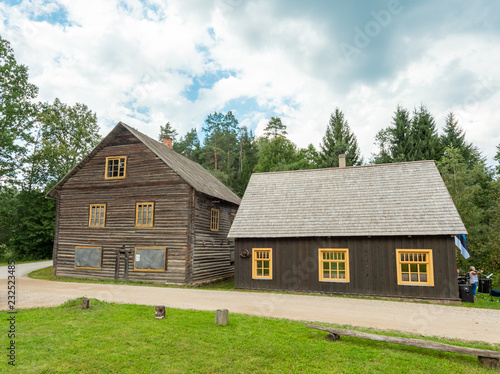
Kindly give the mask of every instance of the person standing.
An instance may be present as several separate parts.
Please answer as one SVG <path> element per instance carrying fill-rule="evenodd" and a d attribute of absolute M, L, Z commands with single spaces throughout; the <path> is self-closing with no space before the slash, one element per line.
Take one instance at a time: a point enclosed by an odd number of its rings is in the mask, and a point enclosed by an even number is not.
<path fill-rule="evenodd" d="M 470 266 L 470 283 L 472 287 L 472 291 L 474 296 L 474 299 L 477 299 L 476 294 L 479 280 L 478 279 L 478 274 L 485 272 L 483 271 L 485 270 L 476 271 L 475 267 L 474 266 Z"/>

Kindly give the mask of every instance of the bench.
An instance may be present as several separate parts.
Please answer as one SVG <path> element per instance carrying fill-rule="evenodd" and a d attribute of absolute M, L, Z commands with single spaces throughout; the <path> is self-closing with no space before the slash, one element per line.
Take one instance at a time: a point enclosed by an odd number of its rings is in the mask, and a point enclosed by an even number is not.
<path fill-rule="evenodd" d="M 335 341 L 339 339 L 341 335 L 369 340 L 418 347 L 447 352 L 465 354 L 477 356 L 480 364 L 498 370 L 499 368 L 500 351 L 494 351 L 457 346 L 425 340 L 385 336 L 344 329 L 331 328 L 309 324 L 305 327 L 325 331 L 329 333 L 326 338 L 327 340 Z"/>

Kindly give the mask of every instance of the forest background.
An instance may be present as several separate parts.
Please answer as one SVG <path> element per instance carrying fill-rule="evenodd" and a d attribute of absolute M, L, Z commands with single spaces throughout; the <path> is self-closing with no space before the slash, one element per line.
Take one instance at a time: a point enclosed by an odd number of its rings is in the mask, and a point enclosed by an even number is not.
<path fill-rule="evenodd" d="M 439 135 L 433 116 L 424 104 L 410 110 L 401 106 L 397 107 L 386 128 L 381 129 L 374 140 L 379 150 L 368 160 L 363 160 L 356 138 L 340 108 L 333 108 L 318 150 L 312 144 L 305 148 L 298 148 L 287 136 L 286 126 L 279 117 L 271 117 L 262 137 L 257 137 L 245 127 L 240 125 L 232 112 L 209 114 L 200 128 L 204 136 L 202 143 L 198 136 L 198 129 L 194 128 L 180 136 L 170 123 L 163 125 L 158 136 L 159 142 L 166 136 L 173 138 L 175 151 L 202 165 L 242 198 L 252 173 L 275 171 L 338 167 L 338 154 L 345 153 L 347 166 L 426 160 L 435 160 L 445 183 L 467 229 L 470 257 L 467 261 L 457 252 L 457 266 L 465 270 L 470 264 L 494 273 L 500 269 L 500 144 L 496 147 L 495 166 L 488 166 L 481 150 L 468 141 L 454 114 L 450 112 Z M 9 42 L 0 36 L 0 261 L 46 259 L 52 256 L 55 216 L 55 201 L 46 198 L 45 194 L 101 141 L 96 114 L 84 104 L 67 105 L 56 98 L 52 103 L 36 101 L 39 88 L 29 82 L 28 67 L 17 63 Z"/>

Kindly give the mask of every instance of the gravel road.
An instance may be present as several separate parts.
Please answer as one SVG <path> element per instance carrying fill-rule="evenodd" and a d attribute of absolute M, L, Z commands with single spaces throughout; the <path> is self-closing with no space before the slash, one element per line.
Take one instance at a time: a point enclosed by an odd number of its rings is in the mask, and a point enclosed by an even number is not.
<path fill-rule="evenodd" d="M 204 310 L 229 309 L 229 313 L 238 313 L 305 321 L 322 322 L 400 331 L 424 335 L 500 344 L 500 310 L 464 308 L 442 305 L 372 300 L 303 295 L 224 291 L 211 291 L 191 289 L 161 288 L 83 283 L 55 282 L 31 279 L 20 275 L 38 268 L 50 266 L 51 262 L 16 265 L 17 277 L 17 308 L 23 308 L 56 306 L 70 299 L 83 296 L 112 302 L 151 305 L 163 305 L 174 308 Z M 0 294 L 0 310 L 7 310 L 7 283 L 4 279 L 4 289 Z M 7 271 L 0 266 L 0 278 L 6 279 Z"/>

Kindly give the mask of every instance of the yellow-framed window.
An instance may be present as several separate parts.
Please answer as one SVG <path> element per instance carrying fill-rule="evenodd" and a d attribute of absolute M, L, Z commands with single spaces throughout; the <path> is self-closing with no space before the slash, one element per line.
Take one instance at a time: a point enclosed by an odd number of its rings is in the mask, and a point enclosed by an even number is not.
<path fill-rule="evenodd" d="M 236 216 L 236 213 L 230 213 L 230 225 L 231 227 L 233 223 Z"/>
<path fill-rule="evenodd" d="M 105 227 L 106 208 L 106 204 L 90 204 L 89 213 L 89 227 Z"/>
<path fill-rule="evenodd" d="M 398 285 L 434 286 L 432 249 L 396 249 L 397 269 L 397 273 Z"/>
<path fill-rule="evenodd" d="M 350 282 L 349 263 L 349 250 L 346 248 L 318 248 L 319 272 L 319 281 L 340 282 Z"/>
<path fill-rule="evenodd" d="M 153 227 L 154 211 L 154 202 L 143 202 L 139 203 L 136 203 L 136 227 Z"/>
<path fill-rule="evenodd" d="M 219 231 L 219 221 L 220 211 L 219 209 L 211 208 L 211 212 L 210 229 L 212 231 Z"/>
<path fill-rule="evenodd" d="M 125 178 L 126 173 L 126 169 L 127 157 L 125 156 L 117 156 L 113 157 L 106 157 L 106 164 L 105 179 L 121 179 Z"/>
<path fill-rule="evenodd" d="M 272 279 L 272 248 L 252 248 L 252 279 Z"/>
<path fill-rule="evenodd" d="M 166 247 L 135 247 L 134 254 L 134 271 L 155 272 L 165 272 L 167 269 L 167 251 Z"/>
<path fill-rule="evenodd" d="M 79 269 L 100 270 L 102 266 L 102 247 L 86 246 L 75 246 L 75 259 L 74 268 Z"/>

